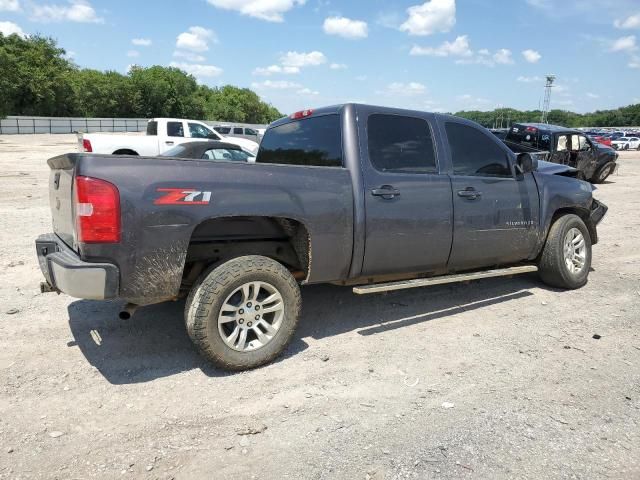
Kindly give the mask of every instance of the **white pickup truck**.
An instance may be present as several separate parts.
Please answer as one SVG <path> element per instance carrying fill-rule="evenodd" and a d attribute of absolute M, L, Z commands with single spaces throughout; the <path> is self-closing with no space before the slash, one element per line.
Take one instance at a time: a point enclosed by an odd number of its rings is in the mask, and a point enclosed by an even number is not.
<path fill-rule="evenodd" d="M 204 123 L 196 120 L 165 118 L 155 118 L 148 121 L 146 136 L 131 134 L 78 134 L 78 147 L 80 152 L 90 152 L 106 154 L 152 156 L 159 155 L 181 143 L 206 139 L 218 140 L 237 145 L 255 155 L 259 147 L 258 143 L 247 139 L 223 136 Z"/>

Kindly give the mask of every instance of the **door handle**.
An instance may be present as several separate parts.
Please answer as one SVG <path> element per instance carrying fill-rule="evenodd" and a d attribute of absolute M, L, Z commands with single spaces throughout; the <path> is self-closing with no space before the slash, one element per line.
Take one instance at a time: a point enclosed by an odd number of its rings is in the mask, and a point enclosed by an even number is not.
<path fill-rule="evenodd" d="M 372 189 L 371 192 L 373 196 L 379 196 L 385 199 L 391 199 L 395 197 L 400 195 L 400 191 L 399 191 L 390 185 L 384 185 L 380 187 Z"/>
<path fill-rule="evenodd" d="M 174 145 L 174 142 L 172 141 L 166 141 L 165 144 L 168 145 Z"/>
<path fill-rule="evenodd" d="M 477 191 L 472 187 L 468 187 L 467 189 L 463 190 L 461 190 L 457 192 L 458 196 L 469 199 L 470 200 L 474 200 L 482 196 L 481 192 Z"/>

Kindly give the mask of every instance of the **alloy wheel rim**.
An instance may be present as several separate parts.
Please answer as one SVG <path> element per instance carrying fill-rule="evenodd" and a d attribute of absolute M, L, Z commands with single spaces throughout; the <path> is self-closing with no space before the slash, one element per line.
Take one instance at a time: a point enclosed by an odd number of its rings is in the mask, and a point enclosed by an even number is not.
<path fill-rule="evenodd" d="M 244 284 L 234 290 L 223 303 L 218 316 L 218 328 L 221 338 L 228 347 L 236 351 L 243 352 L 253 351 L 263 347 L 273 340 L 283 323 L 285 310 L 282 296 L 276 287 L 267 282 L 253 281 Z"/>
<path fill-rule="evenodd" d="M 571 228 L 565 236 L 563 248 L 564 248 L 564 258 L 566 266 L 570 273 L 574 274 L 578 274 L 585 268 L 586 262 L 586 243 L 582 232 L 576 228 Z"/>

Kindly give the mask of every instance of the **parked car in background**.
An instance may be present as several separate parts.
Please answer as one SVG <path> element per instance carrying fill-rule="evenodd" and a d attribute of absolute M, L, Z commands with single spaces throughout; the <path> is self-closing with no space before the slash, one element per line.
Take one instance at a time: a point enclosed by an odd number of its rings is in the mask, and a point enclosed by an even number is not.
<path fill-rule="evenodd" d="M 507 146 L 515 152 L 537 152 L 542 155 L 543 159 L 551 162 L 570 166 L 578 170 L 580 177 L 593 183 L 601 183 L 617 169 L 617 162 L 618 154 L 611 148 L 590 140 L 587 136 L 578 130 L 552 125 L 537 123 L 513 124 L 504 142 Z"/>
<path fill-rule="evenodd" d="M 211 141 L 195 141 L 181 144 L 163 153 L 161 156 L 166 157 L 212 160 L 221 161 L 232 161 L 250 163 L 255 163 L 255 155 L 243 149 L 237 145 L 231 144 L 227 142 Z"/>
<path fill-rule="evenodd" d="M 636 137 L 620 137 L 612 142 L 612 147 L 617 150 L 628 150 L 633 149 L 640 150 L 640 138 Z"/>
<path fill-rule="evenodd" d="M 219 133 L 226 136 L 231 137 L 244 138 L 255 141 L 259 143 L 262 136 L 258 129 L 248 127 L 228 125 L 217 125 L 212 128 Z"/>
<path fill-rule="evenodd" d="M 612 146 L 612 142 L 610 138 L 605 136 L 597 135 L 588 135 L 589 138 L 595 142 L 599 143 L 606 146 L 610 147 Z"/>
<path fill-rule="evenodd" d="M 299 322 L 302 300 L 299 284 L 356 285 L 353 293 L 366 294 L 537 271 L 545 284 L 571 290 L 587 284 L 594 245 L 598 242 L 597 226 L 608 208 L 593 198 L 592 186 L 570 177 L 573 168 L 537 161 L 528 153 L 515 154 L 486 129 L 473 122 L 453 116 L 357 104 L 348 104 L 294 113 L 269 125 L 255 163 L 70 154 L 49 159 L 52 232 L 36 239 L 38 260 L 45 279 L 41 291 L 60 291 L 83 299 L 121 299 L 131 303 L 120 314 L 126 320 L 135 307 L 186 297 L 185 312 L 186 331 L 203 356 L 220 367 L 233 370 L 253 368 L 273 360 L 287 347 Z"/>
<path fill-rule="evenodd" d="M 205 139 L 211 139 L 226 142 L 237 145 L 253 153 L 257 152 L 258 148 L 257 142 L 242 138 L 226 138 L 201 121 L 169 118 L 157 118 L 149 120 L 145 136 L 128 134 L 78 134 L 78 143 L 79 151 L 96 153 L 153 156 L 159 155 L 179 144 Z"/>
<path fill-rule="evenodd" d="M 489 129 L 491 133 L 501 140 L 504 140 L 510 129 L 506 128 L 492 128 L 494 129 Z"/>

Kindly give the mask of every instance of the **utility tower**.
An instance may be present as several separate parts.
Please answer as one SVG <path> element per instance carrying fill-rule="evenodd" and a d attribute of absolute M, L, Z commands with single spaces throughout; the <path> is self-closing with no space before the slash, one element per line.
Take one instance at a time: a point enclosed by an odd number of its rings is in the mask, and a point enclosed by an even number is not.
<path fill-rule="evenodd" d="M 548 114 L 550 109 L 551 93 L 551 89 L 553 88 L 553 84 L 557 76 L 550 74 L 546 76 L 545 94 L 543 106 L 541 119 L 541 123 L 548 123 Z"/>

